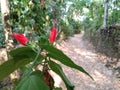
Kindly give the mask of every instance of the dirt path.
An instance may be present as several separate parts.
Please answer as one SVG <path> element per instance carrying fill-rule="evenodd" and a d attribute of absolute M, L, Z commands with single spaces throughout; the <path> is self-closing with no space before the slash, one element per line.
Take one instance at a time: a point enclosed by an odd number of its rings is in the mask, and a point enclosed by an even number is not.
<path fill-rule="evenodd" d="M 90 73 L 90 75 L 92 75 L 94 79 L 94 81 L 92 80 L 88 77 L 82 73 L 78 71 L 67 67 L 63 65 L 63 69 L 70 80 L 75 86 L 75 90 L 120 90 L 120 81 L 113 75 L 111 70 L 107 69 L 104 64 L 104 63 L 101 62 L 102 57 L 102 55 L 100 59 L 100 57 L 97 52 L 96 52 L 91 44 L 87 41 L 82 38 L 83 34 L 84 33 L 79 34 L 73 36 L 75 37 L 72 37 L 66 41 L 64 41 L 60 44 L 62 45 L 57 47 L 62 50 L 65 54 L 72 58 L 72 59 L 76 64 L 80 65 Z M 64 90 L 66 90 L 65 88 Z"/>

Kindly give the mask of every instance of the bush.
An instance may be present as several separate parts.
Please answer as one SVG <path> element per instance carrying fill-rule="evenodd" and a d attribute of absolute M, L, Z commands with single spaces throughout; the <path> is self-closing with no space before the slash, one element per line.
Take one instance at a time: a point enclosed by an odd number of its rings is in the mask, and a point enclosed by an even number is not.
<path fill-rule="evenodd" d="M 76 21 L 73 19 L 69 20 L 67 21 L 66 19 L 66 21 L 62 20 L 61 19 L 60 25 L 61 29 L 60 27 L 61 31 L 60 29 L 63 39 L 67 39 L 68 37 L 81 32 L 81 24 L 77 21 Z"/>

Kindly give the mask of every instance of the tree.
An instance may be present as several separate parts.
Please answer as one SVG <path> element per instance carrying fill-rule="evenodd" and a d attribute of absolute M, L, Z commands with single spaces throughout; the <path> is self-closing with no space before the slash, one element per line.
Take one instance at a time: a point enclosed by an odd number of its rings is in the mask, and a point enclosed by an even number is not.
<path fill-rule="evenodd" d="M 11 35 L 12 33 L 12 31 L 10 23 L 10 15 L 9 2 L 8 0 L 1 0 L 1 6 L 2 20 L 3 25 L 4 29 L 5 39 L 5 43 L 7 55 L 7 58 L 10 59 L 10 57 L 8 53 L 14 48 L 13 41 L 13 39 Z M 2 81 L 5 83 L 10 83 L 11 81 L 12 80 L 13 80 L 20 77 L 19 73 L 17 72 L 19 71 L 16 71 L 9 76 L 11 77 L 8 77 L 4 80 Z"/>
<path fill-rule="evenodd" d="M 107 27 L 108 15 L 108 0 L 104 0 L 104 17 L 103 24 L 103 28 L 106 28 Z"/>
<path fill-rule="evenodd" d="M 2 21 L 4 28 L 5 37 L 6 49 L 8 53 L 13 47 L 13 41 L 11 35 L 10 35 L 12 32 L 10 24 L 10 15 L 9 4 L 8 0 L 1 0 L 1 7 L 2 17 Z"/>
<path fill-rule="evenodd" d="M 5 39 L 5 41 L 6 49 L 7 55 L 9 51 L 12 50 L 13 46 L 12 42 L 13 44 L 13 42 L 12 38 L 10 34 L 11 33 L 12 33 L 11 27 L 10 24 L 10 17 L 9 4 L 8 0 L 1 0 L 1 9 L 2 17 L 2 21 L 4 29 Z M 11 82 L 9 77 L 5 78 L 1 83 L 2 85 L 7 84 Z M 7 57 L 9 60 L 9 56 L 8 54 Z"/>

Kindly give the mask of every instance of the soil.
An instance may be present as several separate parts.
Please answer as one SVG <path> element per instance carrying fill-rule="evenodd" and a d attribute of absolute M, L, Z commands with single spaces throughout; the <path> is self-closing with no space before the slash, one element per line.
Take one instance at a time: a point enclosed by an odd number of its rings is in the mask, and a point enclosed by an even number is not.
<path fill-rule="evenodd" d="M 66 75 L 75 86 L 75 90 L 120 90 L 120 80 L 114 75 L 112 70 L 108 69 L 105 65 L 105 64 L 107 57 L 95 51 L 94 47 L 93 46 L 89 41 L 83 38 L 83 32 L 79 33 L 81 34 L 73 35 L 75 36 L 69 38 L 68 40 L 64 41 L 59 45 L 56 46 L 60 49 L 68 56 L 78 65 L 82 66 L 94 79 L 95 80 L 93 80 L 86 75 L 78 71 L 79 70 L 72 69 L 66 66 L 62 65 L 64 71 Z M 64 87 L 63 87 L 64 89 L 62 90 L 68 90 Z"/>

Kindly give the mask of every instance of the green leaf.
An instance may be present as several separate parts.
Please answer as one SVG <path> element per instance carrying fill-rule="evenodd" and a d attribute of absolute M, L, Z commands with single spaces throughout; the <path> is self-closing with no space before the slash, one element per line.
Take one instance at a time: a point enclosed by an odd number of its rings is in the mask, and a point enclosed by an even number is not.
<path fill-rule="evenodd" d="M 54 90 L 62 90 L 62 88 L 57 88 L 59 87 L 52 89 Z"/>
<path fill-rule="evenodd" d="M 59 75 L 60 75 L 60 76 L 63 80 L 64 81 L 67 88 L 67 90 L 74 90 L 74 85 L 71 84 L 71 83 L 66 76 L 63 71 L 60 65 L 52 61 L 50 61 L 48 62 L 50 67 L 53 71 Z M 55 88 L 55 90 L 56 90 L 56 89 Z"/>
<path fill-rule="evenodd" d="M 48 40 L 48 38 L 46 38 L 46 35 L 39 38 L 39 44 L 42 48 L 43 45 L 49 45 L 50 44 Z"/>
<path fill-rule="evenodd" d="M 16 58 L 21 57 L 28 58 L 34 60 L 37 54 L 38 53 L 33 50 L 31 49 L 33 48 L 27 47 L 21 47 L 10 51 L 9 53 L 12 57 Z M 43 56 L 39 54 L 38 60 L 41 61 L 45 58 Z"/>
<path fill-rule="evenodd" d="M 33 0 L 34 2 L 39 3 L 41 2 L 38 0 Z"/>
<path fill-rule="evenodd" d="M 34 72 L 30 75 L 23 78 L 18 85 L 15 90 L 50 90 L 48 86 L 44 81 L 42 73 L 40 71 L 36 71 Z"/>
<path fill-rule="evenodd" d="M 20 67 L 21 67 L 29 63 L 30 62 L 32 61 L 30 59 L 21 57 L 22 58 L 16 58 L 9 60 L 5 62 L 1 65 L 0 66 L 0 80 L 1 80 L 7 76 L 14 71 Z"/>
<path fill-rule="evenodd" d="M 27 64 L 32 61 L 31 58 L 35 59 L 36 54 L 33 50 L 28 47 L 20 47 L 22 48 L 18 48 L 16 49 L 11 51 L 10 54 L 13 58 L 14 59 L 11 59 L 5 62 L 1 65 L 0 66 L 0 80 L 1 80 L 17 69 L 21 67 L 26 65 Z M 45 58 L 41 55 L 39 55 L 38 60 L 41 61 Z"/>
<path fill-rule="evenodd" d="M 23 56 L 26 57 L 33 58 L 37 55 L 36 54 L 30 47 L 21 47 L 10 51 L 9 54 L 13 57 L 19 57 Z"/>
<path fill-rule="evenodd" d="M 58 49 L 50 45 L 42 45 L 43 48 L 47 51 L 48 51 L 48 55 L 47 53 L 48 56 L 57 60 L 58 60 L 65 65 L 78 70 L 84 73 L 90 77 L 92 79 L 93 79 L 92 76 L 90 76 L 88 72 L 84 70 L 81 66 L 76 65 L 72 60 L 61 51 Z"/>

